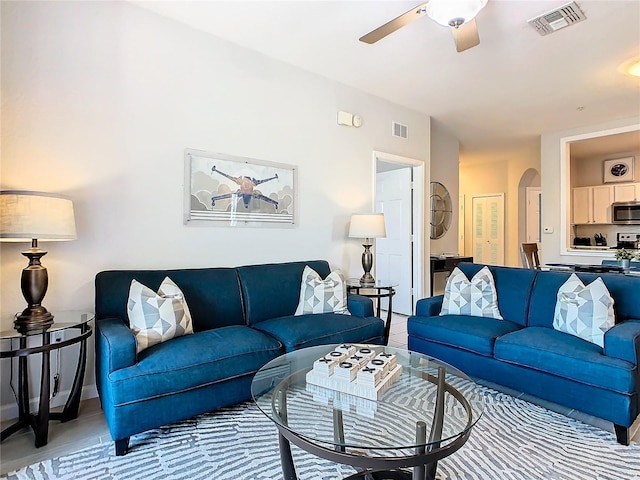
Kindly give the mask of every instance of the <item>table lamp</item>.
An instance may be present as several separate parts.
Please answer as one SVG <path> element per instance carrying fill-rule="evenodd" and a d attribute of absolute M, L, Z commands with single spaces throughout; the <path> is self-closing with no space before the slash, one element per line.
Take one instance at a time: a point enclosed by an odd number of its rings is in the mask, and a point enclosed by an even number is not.
<path fill-rule="evenodd" d="M 383 214 L 353 214 L 351 218 L 349 233 L 349 238 L 364 238 L 362 260 L 362 265 L 364 270 L 364 274 L 360 280 L 361 285 L 366 286 L 371 286 L 375 285 L 375 278 L 370 274 L 373 264 L 373 256 L 369 248 L 373 245 L 371 238 L 382 238 L 386 237 L 386 232 Z"/>
<path fill-rule="evenodd" d="M 0 242 L 31 242 L 31 248 L 21 253 L 29 259 L 29 265 L 22 270 L 21 287 L 23 295 L 28 305 L 21 313 L 16 315 L 14 326 L 21 334 L 47 330 L 53 323 L 53 315 L 41 304 L 48 288 L 48 276 L 46 268 L 42 266 L 40 260 L 47 252 L 38 248 L 38 241 L 63 241 L 76 239 L 76 232 L 72 200 L 62 196 L 43 192 L 0 190 Z"/>

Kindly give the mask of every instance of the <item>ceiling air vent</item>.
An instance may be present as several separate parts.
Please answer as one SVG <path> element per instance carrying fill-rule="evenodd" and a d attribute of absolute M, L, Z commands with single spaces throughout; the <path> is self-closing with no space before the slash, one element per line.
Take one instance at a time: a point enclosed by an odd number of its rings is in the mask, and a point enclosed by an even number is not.
<path fill-rule="evenodd" d="M 572 25 L 581 21 L 586 20 L 586 16 L 575 1 L 565 5 L 530 20 L 528 22 L 540 35 L 544 36 L 553 33 L 558 30 Z"/>
<path fill-rule="evenodd" d="M 395 137 L 406 139 L 408 138 L 408 128 L 407 126 L 394 121 L 393 123 L 392 121 L 392 135 Z"/>

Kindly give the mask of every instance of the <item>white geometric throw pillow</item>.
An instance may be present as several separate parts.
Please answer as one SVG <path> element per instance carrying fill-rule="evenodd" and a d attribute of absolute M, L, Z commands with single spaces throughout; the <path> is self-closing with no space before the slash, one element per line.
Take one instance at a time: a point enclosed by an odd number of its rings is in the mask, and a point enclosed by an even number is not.
<path fill-rule="evenodd" d="M 500 313 L 497 302 L 497 294 L 493 277 L 489 268 L 485 266 L 469 280 L 463 272 L 456 266 L 447 281 L 440 315 L 466 315 L 493 318 L 502 320 L 503 318 Z"/>
<path fill-rule="evenodd" d="M 333 313 L 351 315 L 347 308 L 347 289 L 341 274 L 336 271 L 332 272 L 323 280 L 318 273 L 308 266 L 305 266 L 302 276 L 299 301 L 297 308 L 294 315 L 312 314 L 319 313 Z"/>
<path fill-rule="evenodd" d="M 136 338 L 138 353 L 153 345 L 164 342 L 173 338 L 193 333 L 192 321 L 190 313 L 182 292 L 179 287 L 167 276 L 163 281 L 157 293 L 134 279 L 131 283 L 127 308 L 130 327 Z"/>
<path fill-rule="evenodd" d="M 587 286 L 573 273 L 569 278 L 558 290 L 553 322 L 553 328 L 559 331 L 573 335 L 600 346 L 604 347 L 604 333 L 615 324 L 614 301 L 600 276 Z"/>

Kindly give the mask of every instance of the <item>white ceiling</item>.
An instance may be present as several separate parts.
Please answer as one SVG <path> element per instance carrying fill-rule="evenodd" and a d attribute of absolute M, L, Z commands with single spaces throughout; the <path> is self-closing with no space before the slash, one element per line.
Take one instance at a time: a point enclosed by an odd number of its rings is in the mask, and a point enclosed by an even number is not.
<path fill-rule="evenodd" d="M 264 54 L 427 114 L 453 131 L 460 140 L 462 159 L 479 161 L 502 158 L 535 148 L 540 133 L 572 128 L 640 114 L 640 78 L 618 73 L 619 66 L 633 57 L 640 58 L 640 0 L 577 0 L 588 19 L 543 38 L 526 21 L 569 2 L 562 0 L 491 0 L 476 18 L 482 44 L 465 52 L 456 53 L 450 31 L 424 16 L 373 45 L 358 42 L 359 37 L 419 4 L 421 0 L 409 1 L 247 1 L 135 1 L 138 5 Z"/>

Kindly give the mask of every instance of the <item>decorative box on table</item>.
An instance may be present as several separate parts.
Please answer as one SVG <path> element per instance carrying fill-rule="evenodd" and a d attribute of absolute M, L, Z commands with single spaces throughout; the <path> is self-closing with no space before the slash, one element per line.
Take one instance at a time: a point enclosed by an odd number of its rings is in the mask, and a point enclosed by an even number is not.
<path fill-rule="evenodd" d="M 384 393 L 402 373 L 402 366 L 398 364 L 396 355 L 384 352 L 378 353 L 371 349 L 364 347 L 360 348 L 350 345 L 341 345 L 333 351 L 315 361 L 312 370 L 306 374 L 306 383 L 372 400 L 378 400 Z"/>

